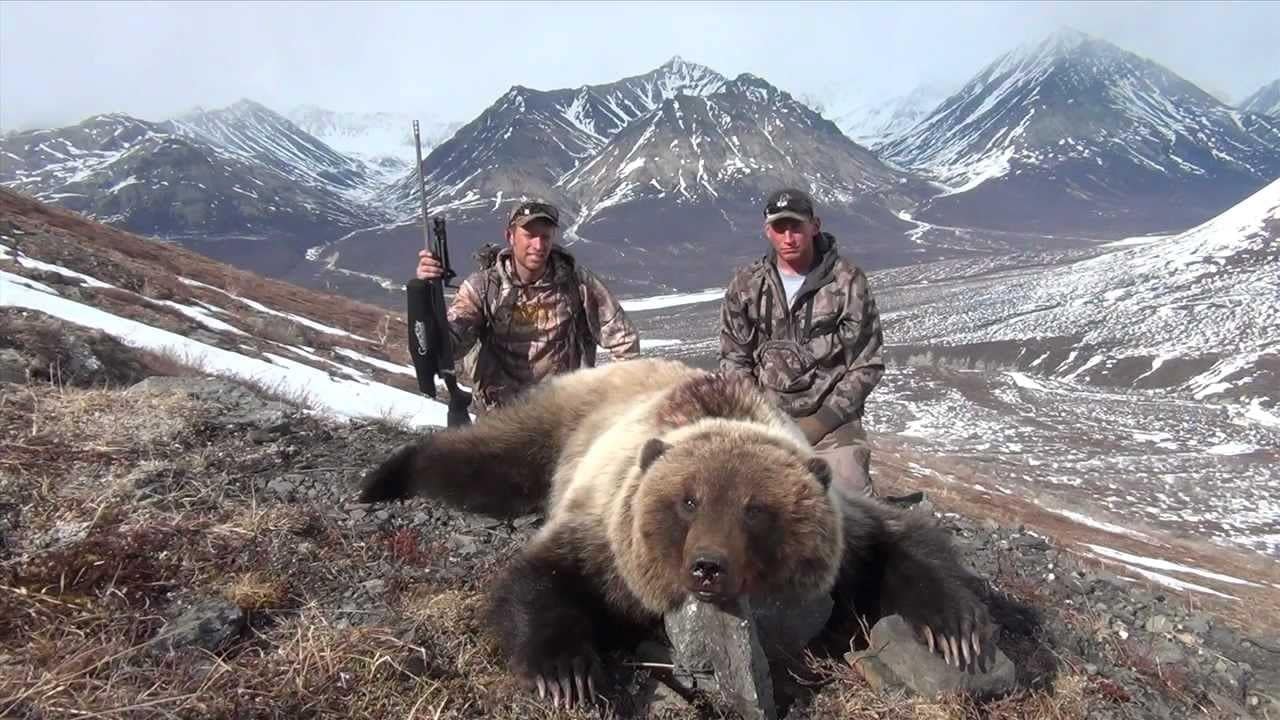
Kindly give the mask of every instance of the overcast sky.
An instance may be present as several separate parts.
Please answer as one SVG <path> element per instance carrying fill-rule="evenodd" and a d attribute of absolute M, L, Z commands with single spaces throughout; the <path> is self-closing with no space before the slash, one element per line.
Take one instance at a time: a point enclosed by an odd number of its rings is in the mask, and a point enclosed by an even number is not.
<path fill-rule="evenodd" d="M 283 112 L 304 102 L 340 110 L 414 112 L 424 119 L 469 120 L 515 83 L 544 90 L 605 82 L 648 71 L 677 54 L 730 76 L 751 71 L 787 91 L 833 100 L 836 93 L 881 95 L 933 80 L 960 81 L 1011 47 L 1069 25 L 1157 61 L 1212 92 L 1237 101 L 1280 74 L 1280 2 L 1142 3 L 810 3 L 523 3 L 229 2 L 136 3 L 4 2 L 0 2 L 0 129 L 69 125 L 95 113 L 118 111 L 157 121 L 197 105 L 216 108 L 247 96 Z"/>

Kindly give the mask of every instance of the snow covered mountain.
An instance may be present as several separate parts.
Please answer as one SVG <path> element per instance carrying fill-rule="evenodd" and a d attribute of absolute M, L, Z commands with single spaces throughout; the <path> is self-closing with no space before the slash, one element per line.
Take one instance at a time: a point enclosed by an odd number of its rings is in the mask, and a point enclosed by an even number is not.
<path fill-rule="evenodd" d="M 1045 376 L 1134 388 L 1168 388 L 1193 399 L 1229 399 L 1278 407 L 1280 401 L 1280 178 L 1223 213 L 1195 228 L 1173 236 L 1124 240 L 1102 248 L 1097 256 L 1080 260 L 1046 258 L 1017 267 L 979 267 L 984 261 L 961 261 L 889 271 L 876 277 L 877 284 L 904 288 L 884 298 L 886 330 L 907 355 L 927 345 L 933 355 L 949 355 L 968 365 L 1012 367 Z"/>
<path fill-rule="evenodd" d="M 1045 232 L 1130 234 L 1184 229 L 1220 212 L 1280 174 L 1280 121 L 1230 108 L 1167 69 L 1106 42 L 1075 31 L 1063 31 L 1009 53 L 992 63 L 915 127 L 880 149 L 889 161 L 927 174 L 950 188 L 919 211 L 917 218 L 942 224 L 1005 229 L 1038 229 Z"/>
<path fill-rule="evenodd" d="M 333 165 L 316 172 L 303 172 L 287 153 L 254 154 L 243 148 L 221 147 L 199 133 L 167 123 L 153 123 L 119 114 L 94 116 L 75 126 L 19 133 L 0 140 L 0 153 L 4 158 L 0 184 L 137 232 L 175 238 L 195 236 L 276 236 L 293 233 L 332 235 L 334 226 L 352 226 L 366 221 L 346 199 L 359 175 L 334 172 L 331 178 L 321 175 Z"/>
<path fill-rule="evenodd" d="M 93 116 L 74 126 L 19 133 L 0 139 L 0 184 L 130 231 L 177 241 L 204 254 L 260 273 L 310 285 L 332 286 L 333 278 L 306 261 L 305 249 L 355 230 L 388 221 L 390 213 L 369 200 L 377 184 L 363 163 L 335 152 L 282 117 L 253 102 L 242 102 L 224 110 L 195 112 L 175 121 L 155 123 L 119 114 Z M 339 279 L 337 283 L 363 297 L 386 293 L 367 280 Z"/>
<path fill-rule="evenodd" d="M 646 272 L 690 288 L 726 278 L 732 264 L 760 254 L 762 248 L 745 241 L 760 237 L 761 202 L 770 191 L 784 185 L 800 187 L 812 193 L 829 228 L 856 236 L 860 258 L 901 252 L 904 231 L 911 227 L 895 214 L 928 194 L 926 185 L 884 165 L 870 152 L 848 139 L 836 126 L 793 97 L 755 76 L 743 74 L 706 96 L 676 96 L 629 124 L 589 161 L 563 176 L 556 188 L 575 199 L 581 210 L 566 235 L 571 245 L 578 235 L 592 240 L 580 249 L 589 255 L 607 245 L 624 262 L 642 261 Z M 653 233 L 655 217 L 677 234 Z M 608 258 L 595 254 L 597 264 Z"/>
<path fill-rule="evenodd" d="M 875 98 L 862 95 L 841 97 L 829 103 L 824 115 L 832 119 L 846 135 L 859 144 L 872 149 L 892 141 L 923 119 L 951 94 L 951 89 L 935 83 L 925 83 L 906 93 L 886 98 Z"/>
<path fill-rule="evenodd" d="M 423 152 L 428 153 L 436 146 L 448 139 L 464 123 L 444 121 L 430 116 L 419 117 L 406 113 L 380 112 L 339 112 L 305 104 L 294 109 L 287 114 L 288 119 L 311 135 L 342 154 L 364 161 L 374 171 L 387 180 L 401 177 L 411 168 L 414 156 L 412 125 L 413 119 L 420 119 Z"/>
<path fill-rule="evenodd" d="M 432 212 L 447 212 L 454 258 L 465 258 L 480 245 L 500 238 L 504 215 L 519 200 L 537 197 L 558 202 L 568 224 L 581 207 L 578 198 L 558 186 L 562 177 L 599 153 L 611 138 L 637 118 L 678 94 L 699 95 L 715 92 L 726 82 L 723 77 L 706 67 L 676 57 L 653 71 L 606 84 L 545 91 L 515 85 L 483 112 L 424 157 L 425 186 Z M 327 265 L 393 277 L 404 274 L 404 257 L 412 257 L 422 242 L 415 174 L 409 171 L 380 195 L 381 204 L 397 211 L 400 221 L 351 235 L 338 244 L 316 248 L 311 255 Z M 364 250 L 372 243 L 384 249 L 376 254 Z"/>
<path fill-rule="evenodd" d="M 259 163 L 297 182 L 349 195 L 354 199 L 367 198 L 376 188 L 375 180 L 363 163 L 336 151 L 283 116 L 252 100 L 242 100 L 226 108 L 211 110 L 200 109 L 174 119 L 170 124 L 178 132 L 203 140 L 223 153 L 236 155 L 248 161 Z"/>
<path fill-rule="evenodd" d="M 555 187 L 559 178 L 596 154 L 613 136 L 639 116 L 650 111 L 666 99 L 679 94 L 701 95 L 713 92 L 725 83 L 724 78 L 710 69 L 676 57 L 651 72 L 602 85 L 543 91 L 516 85 L 424 158 L 425 183 L 432 206 L 453 209 L 481 209 L 523 196 L 553 197 L 564 203 L 567 199 Z M 392 199 L 410 215 L 417 211 L 414 175 L 410 172 L 390 190 Z"/>
<path fill-rule="evenodd" d="M 1242 111 L 1266 115 L 1273 117 L 1280 118 L 1280 77 L 1259 89 L 1239 105 Z"/>

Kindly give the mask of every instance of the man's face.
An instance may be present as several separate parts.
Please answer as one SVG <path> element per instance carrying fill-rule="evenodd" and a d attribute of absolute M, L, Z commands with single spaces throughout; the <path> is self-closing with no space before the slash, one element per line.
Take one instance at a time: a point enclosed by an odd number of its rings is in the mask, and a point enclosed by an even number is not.
<path fill-rule="evenodd" d="M 780 218 L 771 223 L 765 223 L 765 232 L 772 245 L 780 257 L 789 263 L 802 261 L 811 256 L 813 249 L 813 237 L 819 230 L 818 220 L 802 221 L 792 218 Z"/>
<path fill-rule="evenodd" d="M 546 220 L 539 218 L 530 221 L 521 226 L 515 226 L 508 229 L 508 237 L 515 261 L 527 271 L 535 273 L 541 271 L 545 265 L 555 238 L 556 227 Z"/>

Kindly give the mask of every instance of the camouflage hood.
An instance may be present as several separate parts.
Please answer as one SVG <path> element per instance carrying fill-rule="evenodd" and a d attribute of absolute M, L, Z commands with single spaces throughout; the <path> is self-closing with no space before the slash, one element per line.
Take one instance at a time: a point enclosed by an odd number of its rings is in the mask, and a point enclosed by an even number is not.
<path fill-rule="evenodd" d="M 721 365 L 724 370 L 748 373 L 793 417 L 815 416 L 830 429 L 862 417 L 864 401 L 883 373 L 881 324 L 865 273 L 838 253 L 834 236 L 824 232 L 815 237 L 816 262 L 789 306 L 772 251 L 735 273 L 726 292 L 721 321 Z"/>

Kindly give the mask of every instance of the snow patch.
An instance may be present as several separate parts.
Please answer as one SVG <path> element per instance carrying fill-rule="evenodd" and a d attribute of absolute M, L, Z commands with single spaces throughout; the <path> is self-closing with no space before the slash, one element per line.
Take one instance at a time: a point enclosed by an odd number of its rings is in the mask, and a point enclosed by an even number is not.
<path fill-rule="evenodd" d="M 0 245 L 0 259 L 13 259 L 20 266 L 39 270 L 53 272 L 65 276 L 80 279 L 89 287 L 112 288 L 116 286 L 101 281 L 91 276 L 64 268 L 60 266 L 44 262 L 27 256 L 19 251 L 11 249 L 5 245 Z"/>
<path fill-rule="evenodd" d="M 1228 442 L 1210 447 L 1204 451 L 1210 454 L 1230 456 L 1248 454 L 1262 449 L 1255 446 L 1243 443 L 1235 442 Z"/>
<path fill-rule="evenodd" d="M 1085 545 L 1098 555 L 1129 564 L 1159 570 L 1189 574 L 1234 585 L 1243 585 L 1253 587 L 1264 587 L 1257 583 L 1161 559 L 1149 558 L 1128 553 L 1103 546 L 1085 543 Z"/>
<path fill-rule="evenodd" d="M 216 291 L 249 306 L 253 309 L 263 313 L 277 316 L 292 320 L 310 328 L 324 333 L 349 337 L 364 341 L 373 344 L 378 344 L 374 340 L 348 332 L 344 330 L 320 323 L 300 315 L 279 311 L 268 307 L 256 301 L 238 296 L 216 287 L 180 276 L 177 279 L 185 284 L 202 287 Z"/>
<path fill-rule="evenodd" d="M 37 287 L 21 277 L 0 270 L 0 302 L 5 306 L 23 307 L 44 312 L 72 323 L 102 330 L 129 346 L 174 354 L 187 363 L 211 372 L 222 372 L 245 380 L 258 382 L 307 398 L 308 403 L 339 419 L 392 417 L 414 426 L 447 426 L 447 406 L 381 383 L 333 378 L 324 371 L 273 355 L 277 362 L 268 362 L 212 346 L 63 298 L 48 288 Z"/>
<path fill-rule="evenodd" d="M 715 289 L 692 293 L 662 295 L 640 298 L 621 300 L 620 303 L 624 309 L 629 312 L 664 308 L 723 300 L 724 289 Z"/>
<path fill-rule="evenodd" d="M 1096 519 L 1084 514 L 1064 509 L 1042 506 L 1047 511 L 1067 518 L 1082 525 L 1150 542 L 1152 539 L 1146 534 Z"/>
<path fill-rule="evenodd" d="M 1011 377 L 1017 386 L 1026 389 L 1042 392 L 1050 392 L 1050 388 L 1020 372 L 1010 372 L 1006 373 Z"/>

